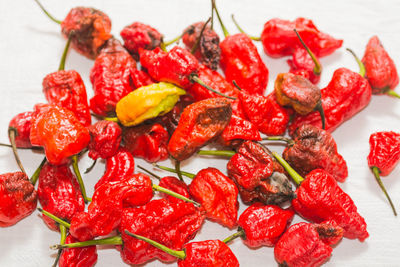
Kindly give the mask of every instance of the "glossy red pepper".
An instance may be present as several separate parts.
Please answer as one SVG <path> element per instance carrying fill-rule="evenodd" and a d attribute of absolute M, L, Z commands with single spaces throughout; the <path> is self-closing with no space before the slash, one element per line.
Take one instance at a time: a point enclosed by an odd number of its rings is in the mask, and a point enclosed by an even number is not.
<path fill-rule="evenodd" d="M 165 129 L 159 124 L 147 124 L 137 126 L 125 128 L 123 132 L 123 139 L 125 147 L 133 156 L 142 158 L 149 162 L 156 162 L 164 160 L 168 158 L 168 154 L 167 145 L 169 139 L 169 135 L 166 129 Z"/>
<path fill-rule="evenodd" d="M 249 121 L 235 115 L 232 115 L 228 125 L 225 128 L 218 140 L 222 145 L 227 146 L 235 147 L 240 145 L 244 141 L 250 140 L 253 141 L 260 141 L 261 137 L 257 127 Z"/>
<path fill-rule="evenodd" d="M 24 218 L 28 216 L 36 209 L 37 201 L 37 194 L 34 187 L 29 180 L 25 173 L 21 172 L 16 172 L 12 173 L 6 173 L 0 175 L 0 227 L 6 227 L 11 226 L 15 224 Z"/>
<path fill-rule="evenodd" d="M 30 138 L 32 145 L 43 146 L 45 150 L 47 160 L 51 163 L 55 165 L 65 164 L 68 160 L 69 157 L 74 155 L 86 148 L 90 140 L 90 137 L 88 129 L 82 125 L 71 111 L 58 106 L 46 104 L 37 104 L 34 108 L 34 118 L 31 125 Z"/>
<path fill-rule="evenodd" d="M 14 141 L 12 141 L 10 136 L 10 141 L 11 143 L 15 142 L 16 147 L 21 148 L 31 148 L 32 146 L 29 136 L 30 136 L 31 122 L 32 122 L 33 112 L 31 111 L 26 111 L 28 112 L 23 112 L 18 114 L 11 119 L 9 123 L 9 130 L 15 131 L 15 134 Z"/>
<path fill-rule="evenodd" d="M 67 248 L 63 249 L 62 253 L 59 260 L 59 267 L 90 267 L 95 266 L 98 257 L 97 250 L 96 246 L 87 246 L 89 247 L 75 248 Z M 79 241 L 70 235 L 68 235 L 65 242 L 67 244 L 73 243 Z"/>
<path fill-rule="evenodd" d="M 135 88 L 139 88 L 145 86 L 155 83 L 155 81 L 150 77 L 148 73 L 142 70 L 139 70 L 135 68 L 132 68 L 131 71 L 131 76 L 132 82 Z"/>
<path fill-rule="evenodd" d="M 93 86 L 94 93 L 94 97 L 90 99 L 90 107 L 93 112 L 102 116 L 106 116 L 114 113 L 117 102 L 122 98 L 128 94 L 134 89 L 131 78 L 132 70 L 136 68 L 136 62 L 129 53 L 128 53 L 117 39 L 112 38 L 107 42 L 106 46 L 97 57 L 91 70 L 90 75 L 90 79 Z"/>
<path fill-rule="evenodd" d="M 313 224 L 301 222 L 291 226 L 283 235 L 279 240 L 274 249 L 275 258 L 280 265 L 291 267 L 316 267 L 320 266 L 330 258 L 332 251 L 331 247 L 339 242 L 343 235 L 343 229 L 334 222 L 323 222 L 320 224 Z"/>
<path fill-rule="evenodd" d="M 175 177 L 171 176 L 167 176 L 160 179 L 159 186 L 166 188 L 175 192 L 185 197 L 190 198 L 188 185 L 182 181 Z M 172 202 L 180 202 L 184 200 L 182 200 L 177 198 L 170 195 L 169 195 L 162 193 L 161 195 L 169 201 Z"/>
<path fill-rule="evenodd" d="M 317 84 L 319 82 L 320 78 L 321 70 L 319 70 L 316 74 L 315 69 L 315 63 L 305 48 L 300 47 L 295 49 L 292 55 L 292 59 L 288 59 L 287 62 L 290 67 L 290 72 L 304 77 L 311 81 L 313 84 Z M 318 59 L 316 57 L 316 59 L 318 63 L 320 67 L 321 65 Z"/>
<path fill-rule="evenodd" d="M 119 125 L 115 122 L 103 120 L 97 122 L 89 127 L 89 131 L 91 138 L 91 140 L 88 146 L 89 152 L 88 156 L 95 160 L 99 158 L 106 159 L 110 158 L 116 154 L 120 145 L 122 138 L 122 130 Z"/>
<path fill-rule="evenodd" d="M 84 200 L 80 191 L 79 185 L 76 178 L 72 173 L 68 165 L 63 165 L 57 166 L 45 163 L 40 172 L 39 179 L 39 183 L 37 193 L 39 202 L 44 210 L 53 214 L 63 220 L 69 222 L 76 213 L 84 211 L 85 205 Z M 51 230 L 56 231 L 60 230 L 58 224 L 47 216 L 43 215 L 43 219 L 46 224 Z"/>

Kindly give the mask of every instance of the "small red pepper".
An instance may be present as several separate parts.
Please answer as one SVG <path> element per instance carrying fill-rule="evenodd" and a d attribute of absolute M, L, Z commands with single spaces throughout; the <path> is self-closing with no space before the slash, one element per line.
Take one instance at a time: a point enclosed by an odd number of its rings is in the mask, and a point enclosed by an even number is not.
<path fill-rule="evenodd" d="M 95 266 L 98 257 L 97 250 L 96 246 L 87 246 L 89 247 L 77 248 L 67 248 L 63 249 L 59 261 L 59 267 L 91 267 Z M 65 245 L 79 241 L 70 235 L 68 235 L 65 241 Z"/>
<path fill-rule="evenodd" d="M 132 82 L 135 88 L 139 88 L 145 86 L 155 83 L 155 81 L 150 77 L 148 73 L 142 70 L 139 70 L 135 68 L 132 68 L 131 71 L 131 76 Z"/>
<path fill-rule="evenodd" d="M 99 158 L 107 159 L 113 156 L 117 153 L 122 137 L 122 131 L 119 125 L 115 122 L 102 120 L 97 122 L 89 127 L 89 131 L 91 138 L 91 140 L 88 146 L 89 152 L 89 157 L 95 160 Z"/>
<path fill-rule="evenodd" d="M 182 181 L 175 177 L 171 176 L 167 176 L 160 179 L 159 186 L 166 188 L 175 192 L 185 197 L 190 198 L 188 185 Z M 184 200 L 182 200 L 177 198 L 170 195 L 169 195 L 162 193 L 163 196 L 171 202 L 180 202 Z"/>
<path fill-rule="evenodd" d="M 390 174 L 400 160 L 400 134 L 392 131 L 388 132 L 379 132 L 373 133 L 370 137 L 369 141 L 370 145 L 370 152 L 367 158 L 369 166 L 374 174 L 377 181 L 382 190 L 386 196 L 391 206 L 395 216 L 397 216 L 397 212 L 379 176 L 386 176 Z"/>
<path fill-rule="evenodd" d="M 323 222 L 320 224 L 312 224 L 303 222 L 292 225 L 283 235 L 279 240 L 274 249 L 275 258 L 280 265 L 291 267 L 316 267 L 320 266 L 328 260 L 331 255 L 332 251 L 331 247 L 339 242 L 343 235 L 343 229 L 333 221 Z"/>
<path fill-rule="evenodd" d="M 224 146 L 236 147 L 240 145 L 244 141 L 250 140 L 253 141 L 260 141 L 261 137 L 257 127 L 249 121 L 235 115 L 232 115 L 228 125 L 225 128 L 222 133 L 219 137 L 218 141 Z"/>

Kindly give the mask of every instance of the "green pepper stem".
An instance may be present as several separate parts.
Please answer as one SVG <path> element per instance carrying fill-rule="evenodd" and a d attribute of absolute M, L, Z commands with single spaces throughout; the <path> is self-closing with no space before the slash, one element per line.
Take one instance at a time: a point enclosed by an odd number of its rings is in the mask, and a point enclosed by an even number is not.
<path fill-rule="evenodd" d="M 211 0 L 211 26 L 210 24 L 211 30 L 213 30 L 214 22 L 213 24 L 214 18 L 214 10 L 213 1 L 215 0 Z"/>
<path fill-rule="evenodd" d="M 78 159 L 77 155 L 73 155 L 75 156 L 72 156 L 72 166 L 75 174 L 77 178 L 80 189 L 85 203 L 87 203 L 91 201 L 91 199 L 87 197 L 87 195 L 83 180 L 81 174 L 79 170 L 78 163 L 77 164 Z"/>
<path fill-rule="evenodd" d="M 201 39 L 203 35 L 204 30 L 205 30 L 208 23 L 210 22 L 211 18 L 211 16 L 205 23 L 202 28 L 200 32 L 199 36 L 196 41 L 196 42 L 192 48 L 191 50 L 191 54 L 194 54 L 196 51 L 200 43 Z"/>
<path fill-rule="evenodd" d="M 400 98 L 400 95 L 396 92 L 393 90 L 387 90 L 386 93 L 387 94 L 394 97 L 399 98 Z"/>
<path fill-rule="evenodd" d="M 180 169 L 180 161 L 176 160 L 175 163 L 175 169 L 176 173 L 181 181 L 184 182 L 182 175 L 182 173 Z"/>
<path fill-rule="evenodd" d="M 71 243 L 67 244 L 58 244 L 51 246 L 50 245 L 50 249 L 54 249 L 54 250 L 62 248 L 74 248 L 91 246 L 98 245 L 123 245 L 123 241 L 120 235 L 116 236 L 107 238 L 92 240 L 80 242 Z"/>
<path fill-rule="evenodd" d="M 239 231 L 231 235 L 223 240 L 222 242 L 226 243 L 226 244 L 239 237 L 244 237 L 245 235 L 245 233 L 243 229 L 240 229 Z"/>
<path fill-rule="evenodd" d="M 239 86 L 236 82 L 235 80 L 232 80 L 233 85 L 240 91 L 242 91 L 242 88 L 240 87 Z"/>
<path fill-rule="evenodd" d="M 118 117 L 103 117 L 102 119 L 104 120 L 116 122 L 118 123 L 119 121 Z"/>
<path fill-rule="evenodd" d="M 17 164 L 22 172 L 26 174 L 26 172 L 23 166 L 18 154 L 16 145 L 15 140 L 15 139 L 17 135 L 17 130 L 13 127 L 9 127 L 8 132 L 9 137 L 11 145 L 15 160 L 16 160 Z"/>
<path fill-rule="evenodd" d="M 182 37 L 182 34 L 178 36 L 169 41 L 168 41 L 161 43 L 165 46 L 163 47 L 166 47 L 174 43 L 179 41 Z"/>
<path fill-rule="evenodd" d="M 219 95 L 229 99 L 236 100 L 236 98 L 234 97 L 229 96 L 217 91 L 204 83 L 197 75 L 191 75 L 190 78 L 191 81 L 194 82 L 195 82 L 204 87 L 210 91 L 211 91 Z"/>
<path fill-rule="evenodd" d="M 323 129 L 325 130 L 326 128 L 326 122 L 324 110 L 322 106 L 322 104 L 321 99 L 315 108 L 319 113 L 321 118 L 322 128 Z"/>
<path fill-rule="evenodd" d="M 70 224 L 67 222 L 50 213 L 46 211 L 41 208 L 37 208 L 39 212 L 40 212 L 44 215 L 48 217 L 56 222 L 61 226 L 61 225 L 67 228 L 70 228 Z"/>
<path fill-rule="evenodd" d="M 212 0 L 212 5 L 214 10 L 215 10 L 217 17 L 219 21 L 225 37 L 229 36 L 230 35 L 222 21 L 215 3 L 215 0 Z"/>
<path fill-rule="evenodd" d="M 157 165 L 159 164 L 154 164 L 154 166 L 160 169 L 174 173 L 176 173 L 176 170 L 165 166 Z M 189 178 L 193 179 L 195 176 L 196 175 L 188 172 L 182 171 L 181 170 L 182 175 L 183 175 Z"/>
<path fill-rule="evenodd" d="M 373 173 L 374 173 L 375 178 L 378 183 L 378 184 L 384 193 L 389 202 L 395 216 L 397 216 L 397 212 L 392 201 L 385 188 L 380 177 L 380 172 L 378 168 L 374 166 L 374 167 L 371 168 Z"/>
<path fill-rule="evenodd" d="M 30 182 L 34 185 L 35 185 L 39 177 L 41 170 L 43 166 L 46 162 L 47 160 L 45 156 L 44 158 L 38 167 L 33 174 L 30 179 Z"/>
<path fill-rule="evenodd" d="M 12 145 L 3 143 L 0 143 L 0 147 L 1 146 L 12 148 Z"/>
<path fill-rule="evenodd" d="M 156 179 L 161 180 L 161 177 L 150 171 L 146 169 L 139 165 L 137 165 L 137 167 L 149 174 L 156 178 Z"/>
<path fill-rule="evenodd" d="M 61 244 L 65 244 L 65 242 L 67 235 L 67 230 L 65 226 L 61 225 L 59 227 L 61 235 L 60 245 Z M 52 266 L 52 267 L 56 267 L 58 264 L 62 251 L 62 249 L 59 249 L 55 260 Z"/>
<path fill-rule="evenodd" d="M 273 151 L 272 153 L 273 155 L 277 160 L 284 168 L 289 174 L 296 183 L 297 184 L 299 185 L 303 180 L 304 182 L 304 178 L 302 177 L 288 164 L 277 152 Z"/>
<path fill-rule="evenodd" d="M 90 164 L 92 165 L 88 167 L 84 172 L 84 174 L 86 174 L 90 172 L 94 167 L 96 164 L 97 160 L 98 159 L 94 160 L 92 164 Z"/>
<path fill-rule="evenodd" d="M 314 74 L 319 76 L 321 74 L 322 70 L 321 64 L 319 62 L 315 55 L 309 48 L 305 43 L 295 28 L 294 31 L 296 34 L 301 43 L 306 50 L 308 54 L 309 54 L 312 59 L 314 63 L 314 67 L 313 70 Z"/>
<path fill-rule="evenodd" d="M 61 60 L 59 65 L 59 69 L 57 70 L 61 71 L 59 70 L 63 70 L 65 69 L 65 65 L 66 59 L 68 52 L 71 41 L 71 37 L 72 35 L 70 34 L 64 49 Z"/>
<path fill-rule="evenodd" d="M 236 152 L 232 150 L 200 150 L 196 153 L 199 155 L 205 155 L 218 156 L 227 157 L 229 158 L 233 156 Z"/>
<path fill-rule="evenodd" d="M 262 140 L 273 141 L 283 141 L 287 143 L 289 147 L 290 146 L 293 146 L 295 142 L 295 141 L 289 138 L 282 136 L 268 136 L 263 138 L 262 139 Z"/>
<path fill-rule="evenodd" d="M 181 251 L 173 250 L 155 241 L 142 236 L 138 235 L 132 233 L 127 230 L 125 230 L 125 233 L 128 235 L 136 238 L 150 244 L 155 247 L 171 255 L 180 259 L 185 259 L 186 255 L 186 254 L 183 250 Z"/>
<path fill-rule="evenodd" d="M 183 196 L 182 195 L 168 189 L 160 186 L 158 185 L 152 184 L 152 188 L 156 191 L 158 191 L 164 193 L 182 200 L 186 202 L 189 202 L 195 205 L 196 206 L 200 207 L 201 205 L 195 201 L 192 200 Z"/>
<path fill-rule="evenodd" d="M 49 12 L 48 14 L 48 12 L 38 0 L 34 0 L 39 6 L 46 15 L 53 21 L 59 24 L 63 23 L 62 22 L 62 21 L 59 20 L 54 18 Z"/>
<path fill-rule="evenodd" d="M 359 66 L 359 74 L 363 77 L 365 77 L 366 70 L 364 65 L 357 56 L 354 52 L 354 51 L 349 48 L 346 48 L 346 50 L 350 52 L 352 54 Z"/>
<path fill-rule="evenodd" d="M 251 39 L 255 41 L 261 41 L 261 37 L 258 37 L 252 36 L 246 33 L 240 26 L 235 19 L 233 14 L 231 14 L 231 16 L 232 20 L 237 28 L 240 32 L 245 34 Z"/>

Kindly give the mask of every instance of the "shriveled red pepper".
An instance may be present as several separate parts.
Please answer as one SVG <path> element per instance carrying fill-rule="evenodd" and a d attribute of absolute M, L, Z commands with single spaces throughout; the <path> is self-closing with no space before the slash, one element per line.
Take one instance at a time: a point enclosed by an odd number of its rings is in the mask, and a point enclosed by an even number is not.
<path fill-rule="evenodd" d="M 149 162 L 156 162 L 164 160 L 168 158 L 168 154 L 167 145 L 169 139 L 169 135 L 166 129 L 164 129 L 162 125 L 155 123 L 157 124 L 145 124 L 137 126 L 132 127 L 124 128 L 123 133 L 123 139 L 125 148 L 130 152 L 133 156 L 142 158 Z"/>
<path fill-rule="evenodd" d="M 90 107 L 94 113 L 102 116 L 106 116 L 114 113 L 117 102 L 122 98 L 128 94 L 134 89 L 131 76 L 132 70 L 136 68 L 136 62 L 132 57 L 125 49 L 117 39 L 112 38 L 107 42 L 107 46 L 104 48 L 96 59 L 90 73 L 90 79 L 93 86 L 94 93 L 94 97 L 90 99 Z"/>
<path fill-rule="evenodd" d="M 201 147 L 205 145 L 221 133 L 228 124 L 232 113 L 232 109 L 228 100 L 221 98 L 212 98 L 197 102 L 196 102 L 186 107 L 181 115 L 177 129 L 175 130 L 170 139 L 168 145 L 168 152 L 173 158 L 179 161 L 187 159 Z"/>
<path fill-rule="evenodd" d="M 213 70 L 217 70 L 219 64 L 221 51 L 219 45 L 219 37 L 215 31 L 210 27 L 205 25 L 205 22 L 198 22 L 189 26 L 183 31 L 182 40 L 188 50 L 193 51 L 194 48 L 194 53 L 195 57 L 203 64 L 209 68 Z"/>
<path fill-rule="evenodd" d="M 122 138 L 122 130 L 119 125 L 115 122 L 103 120 L 97 122 L 89 127 L 89 131 L 91 138 L 91 140 L 88 146 L 89 152 L 88 156 L 95 160 L 99 158 L 106 159 L 110 158 L 116 154 L 120 145 Z"/>
<path fill-rule="evenodd" d="M 292 205 L 295 211 L 304 218 L 313 222 L 318 223 L 325 221 L 335 221 L 338 225 L 344 229 L 344 237 L 351 239 L 357 238 L 363 242 L 369 235 L 366 229 L 367 225 L 363 217 L 357 212 L 357 208 L 353 201 L 338 185 L 334 177 L 327 172 L 321 169 L 316 169 L 310 172 L 304 179 L 295 171 L 277 153 L 273 152 L 276 159 L 283 165 L 285 169 L 292 177 L 299 186 L 296 191 L 296 197 L 292 201 Z"/>
<path fill-rule="evenodd" d="M 292 55 L 295 49 L 302 46 L 293 29 L 296 29 L 301 36 L 305 43 L 316 56 L 321 57 L 329 55 L 342 46 L 343 40 L 336 39 L 327 34 L 320 31 L 317 28 L 311 20 L 300 17 L 292 21 L 275 18 L 270 20 L 265 23 L 261 36 L 261 40 L 266 54 L 272 57 L 282 57 Z"/>
<path fill-rule="evenodd" d="M 163 37 L 161 33 L 157 30 L 149 25 L 139 22 L 133 22 L 131 25 L 124 27 L 120 34 L 124 41 L 124 45 L 127 50 L 137 59 L 139 58 L 139 49 L 152 50 L 160 46 L 163 41 Z"/>
<path fill-rule="evenodd" d="M 373 36 L 369 41 L 366 48 L 362 61 L 365 66 L 366 72 L 366 77 L 371 85 L 373 94 L 386 94 L 394 96 L 400 98 L 400 96 L 392 90 L 399 84 L 399 78 L 397 70 L 394 62 L 387 52 L 384 48 L 377 36 Z"/>
<path fill-rule="evenodd" d="M 390 174 L 400 160 L 400 134 L 392 131 L 388 131 L 386 132 L 379 132 L 373 133 L 370 137 L 369 141 L 370 145 L 370 152 L 367 158 L 368 162 L 368 165 L 371 169 L 379 185 L 386 196 L 390 204 L 395 216 L 397 216 L 396 210 L 379 176 L 386 176 Z"/>
<path fill-rule="evenodd" d="M 90 139 L 90 137 L 88 129 L 82 125 L 71 111 L 58 106 L 47 104 L 37 104 L 34 108 L 34 118 L 31 125 L 30 138 L 32 145 L 43 146 L 45 150 L 47 160 L 54 165 L 59 165 L 68 162 L 68 158 L 78 153 L 88 146 Z"/>
<path fill-rule="evenodd" d="M 314 224 L 302 222 L 292 225 L 283 235 L 279 240 L 274 249 L 275 258 L 280 265 L 291 267 L 315 267 L 320 266 L 328 260 L 331 255 L 332 251 L 331 247 L 338 243 L 341 239 L 343 235 L 343 229 L 333 221 L 329 221 L 318 224 Z"/>
<path fill-rule="evenodd" d="M 24 218 L 28 216 L 36 209 L 37 201 L 37 194 L 34 187 L 30 181 L 25 173 L 21 172 L 16 172 L 12 173 L 6 173 L 0 175 L 0 227 L 6 227 L 11 226 L 15 224 Z"/>
<path fill-rule="evenodd" d="M 90 267 L 95 266 L 98 257 L 97 250 L 96 246 L 87 246 L 89 247 L 75 248 L 67 248 L 63 249 L 62 253 L 59 260 L 59 267 Z M 72 236 L 68 235 L 65 242 L 67 244 L 73 243 L 79 241 L 76 239 Z"/>
<path fill-rule="evenodd" d="M 45 163 L 40 172 L 39 179 L 39 183 L 37 193 L 39 202 L 44 210 L 51 213 L 61 219 L 65 221 L 69 222 L 76 213 L 84 211 L 85 205 L 84 200 L 80 191 L 79 185 L 76 178 L 72 173 L 68 165 L 62 165 L 56 166 L 49 163 Z M 59 231 L 59 226 L 55 221 L 46 216 L 42 216 L 43 220 L 50 229 L 54 231 Z"/>
<path fill-rule="evenodd" d="M 261 137 L 257 127 L 253 123 L 238 116 L 232 115 L 228 125 L 225 128 L 218 140 L 222 145 L 227 146 L 235 147 L 241 144 L 244 140 L 260 141 Z"/>

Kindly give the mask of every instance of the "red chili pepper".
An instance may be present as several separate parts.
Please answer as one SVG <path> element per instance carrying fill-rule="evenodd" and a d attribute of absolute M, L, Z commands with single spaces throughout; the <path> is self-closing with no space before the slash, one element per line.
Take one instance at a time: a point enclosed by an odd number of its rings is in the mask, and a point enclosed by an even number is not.
<path fill-rule="evenodd" d="M 128 94 L 134 89 L 131 76 L 132 70 L 136 68 L 136 62 L 132 57 L 123 47 L 117 39 L 112 38 L 107 42 L 107 46 L 102 50 L 96 59 L 93 67 L 90 73 L 90 79 L 93 86 L 94 93 L 94 97 L 90 99 L 90 107 L 93 112 L 102 116 L 106 116 L 114 113 L 117 102 L 122 98 Z"/>
<path fill-rule="evenodd" d="M 130 25 L 125 27 L 124 27 L 120 34 L 124 41 L 124 45 L 127 50 L 138 59 L 139 57 L 139 49 L 152 50 L 160 46 L 163 41 L 163 37 L 161 33 L 160 33 L 154 28 L 146 24 L 139 22 L 135 22 Z"/>
<path fill-rule="evenodd" d="M 126 148 L 133 156 L 142 158 L 149 162 L 156 162 L 164 160 L 168 158 L 168 154 L 167 145 L 169 139 L 169 135 L 167 131 L 159 124 L 152 124 L 148 125 L 141 125 L 134 127 L 129 127 L 124 129 L 123 134 L 123 140 Z"/>
<path fill-rule="evenodd" d="M 97 252 L 96 246 L 87 246 L 89 247 L 77 248 L 67 248 L 63 249 L 62 253 L 59 260 L 59 267 L 90 267 L 95 266 L 98 257 Z M 79 241 L 70 235 L 68 235 L 65 242 L 67 244 L 73 243 Z"/>
<path fill-rule="evenodd" d="M 34 117 L 31 124 L 30 139 L 32 145 L 44 146 L 47 160 L 54 165 L 59 165 L 68 162 L 68 158 L 82 151 L 88 144 L 90 140 L 89 130 L 82 125 L 71 111 L 54 105 L 44 104 L 37 104 L 34 108 Z"/>
<path fill-rule="evenodd" d="M 147 72 L 141 70 L 135 69 L 137 68 L 132 68 L 131 71 L 131 76 L 132 82 L 135 88 L 139 88 L 145 86 L 155 83 L 155 81 L 151 78 Z"/>
<path fill-rule="evenodd" d="M 291 267 L 315 267 L 320 266 L 328 260 L 332 252 L 332 248 L 330 247 L 340 241 L 343 235 L 343 229 L 333 221 L 331 222 L 323 222 L 320 224 L 313 224 L 301 222 L 291 226 L 283 235 L 279 240 L 274 249 L 275 258 L 280 265 Z"/>
<path fill-rule="evenodd" d="M 172 176 L 167 176 L 160 179 L 159 186 L 166 188 L 175 192 L 185 197 L 190 198 L 188 186 L 182 181 Z M 163 197 L 167 199 L 171 202 L 181 202 L 182 200 L 167 194 L 162 193 Z"/>
<path fill-rule="evenodd" d="M 120 127 L 117 123 L 110 121 L 104 121 L 99 121 L 89 127 L 89 131 L 91 138 L 91 140 L 88 146 L 89 152 L 89 157 L 95 160 L 99 158 L 105 159 L 109 158 L 113 156 L 117 153 L 122 137 L 122 131 Z"/>
<path fill-rule="evenodd" d="M 366 48 L 362 61 L 365 66 L 366 72 L 366 77 L 371 85 L 373 94 L 387 94 L 395 96 L 400 98 L 400 96 L 392 90 L 397 86 L 399 82 L 399 78 L 396 67 L 394 62 L 387 52 L 384 48 L 377 36 L 373 36 L 369 41 Z"/>
<path fill-rule="evenodd" d="M 367 158 L 368 161 L 368 165 L 372 170 L 379 185 L 386 196 L 391 206 L 395 216 L 397 216 L 397 212 L 379 176 L 386 176 L 390 174 L 400 160 L 400 134 L 392 131 L 388 132 L 379 132 L 373 133 L 370 137 L 369 141 L 370 145 L 370 152 Z"/>
<path fill-rule="evenodd" d="M 218 140 L 223 146 L 227 146 L 236 147 L 240 145 L 244 141 L 250 140 L 255 141 L 260 141 L 261 137 L 257 127 L 249 121 L 235 115 L 232 115 L 228 125 L 225 128 Z"/>
<path fill-rule="evenodd" d="M 25 173 L 21 172 L 16 172 L 12 173 L 6 173 L 0 175 L 0 227 L 6 227 L 11 226 L 15 224 L 24 218 L 28 216 L 36 209 L 37 201 L 37 194 L 34 187 L 30 181 Z"/>
<path fill-rule="evenodd" d="M 276 18 L 270 20 L 265 23 L 263 31 L 261 35 L 261 40 L 266 54 L 272 57 L 282 57 L 292 55 L 295 49 L 302 46 L 293 29 L 296 29 L 301 36 L 307 46 L 319 57 L 321 57 L 329 55 L 342 46 L 343 40 L 336 39 L 325 33 L 319 31 L 312 21 L 308 19 L 299 17 L 293 21 L 284 20 Z"/>
<path fill-rule="evenodd" d="M 79 185 L 75 177 L 72 173 L 68 165 L 63 165 L 57 166 L 45 163 L 40 172 L 39 179 L 39 183 L 37 193 L 39 201 L 43 209 L 64 220 L 69 222 L 76 213 L 84 211 L 85 205 L 84 200 L 80 191 Z M 59 227 L 55 221 L 46 216 L 42 216 L 43 219 L 46 224 L 51 230 L 58 231 Z"/>

